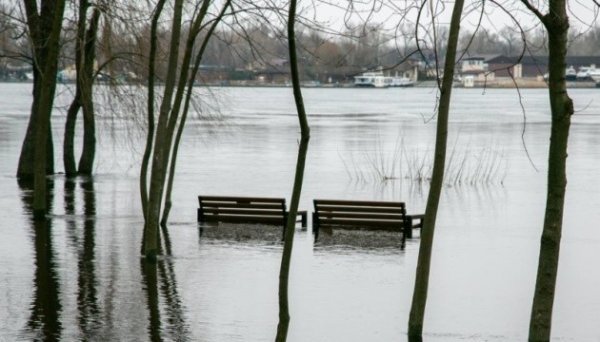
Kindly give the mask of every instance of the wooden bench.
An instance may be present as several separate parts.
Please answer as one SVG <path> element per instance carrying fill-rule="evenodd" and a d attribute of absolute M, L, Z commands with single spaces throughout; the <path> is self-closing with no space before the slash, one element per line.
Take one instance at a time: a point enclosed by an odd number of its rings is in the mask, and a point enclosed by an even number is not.
<path fill-rule="evenodd" d="M 288 215 L 284 198 L 265 198 L 243 197 L 221 196 L 198 196 L 199 206 L 197 213 L 198 222 L 203 223 L 213 222 L 242 223 L 281 225 L 285 228 Z M 298 211 L 297 215 L 300 216 L 300 221 L 303 227 L 307 226 L 307 211 Z"/>
<path fill-rule="evenodd" d="M 405 238 L 412 238 L 412 230 L 416 228 L 422 228 L 423 218 L 424 215 L 407 215 L 405 203 L 401 202 L 356 201 L 344 200 L 336 200 L 314 199 L 313 226 L 313 231 L 317 240 L 320 228 L 334 228 L 357 229 L 366 228 L 374 230 L 383 230 L 403 232 L 403 243 Z"/>

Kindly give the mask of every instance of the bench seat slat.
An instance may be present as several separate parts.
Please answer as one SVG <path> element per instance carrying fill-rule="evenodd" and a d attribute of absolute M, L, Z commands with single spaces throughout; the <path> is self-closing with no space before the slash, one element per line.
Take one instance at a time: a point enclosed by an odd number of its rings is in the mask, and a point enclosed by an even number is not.
<path fill-rule="evenodd" d="M 363 226 L 345 225 L 341 226 L 337 225 L 322 224 L 319 229 L 336 229 L 340 228 L 344 230 L 353 230 L 358 231 L 363 230 L 376 231 L 397 232 L 401 232 L 403 231 L 401 227 L 393 226 L 369 226 L 361 225 Z"/>
<path fill-rule="evenodd" d="M 222 215 L 226 214 L 243 215 L 266 216 L 275 216 L 282 217 L 282 210 L 256 209 L 246 209 L 224 208 L 214 208 L 208 207 L 210 208 L 203 208 L 204 215 Z"/>
<path fill-rule="evenodd" d="M 321 220 L 327 219 L 340 218 L 362 218 L 378 220 L 395 220 L 395 222 L 402 222 L 405 216 L 399 213 L 394 213 L 390 214 L 386 213 L 358 213 L 350 212 L 352 213 L 344 212 L 325 212 L 319 211 L 318 215 Z"/>
<path fill-rule="evenodd" d="M 406 210 L 402 208 L 380 207 L 347 207 L 327 205 L 316 205 L 315 207 L 317 212 L 321 213 L 322 212 L 358 212 L 381 213 L 391 213 L 404 214 Z"/>
<path fill-rule="evenodd" d="M 267 198 L 245 197 L 221 196 L 198 196 L 200 202 L 223 202 L 246 203 L 276 203 L 281 204 L 285 203 L 285 199 L 279 198 Z"/>
<path fill-rule="evenodd" d="M 243 223 L 264 223 L 279 224 L 283 224 L 283 220 L 282 217 L 264 216 L 247 216 L 225 215 L 204 215 L 204 222 L 220 222 Z"/>
<path fill-rule="evenodd" d="M 264 209 L 283 210 L 283 206 L 279 204 L 251 204 L 243 203 L 245 204 L 231 203 L 213 203 L 201 202 L 201 206 L 205 209 L 212 208 L 229 208 L 252 209 Z"/>
<path fill-rule="evenodd" d="M 328 225 L 333 226 L 339 225 L 340 226 L 354 226 L 377 227 L 396 227 L 401 230 L 403 223 L 396 220 L 378 220 L 356 219 L 336 219 L 320 218 L 320 222 L 319 225 L 322 226 Z"/>
<path fill-rule="evenodd" d="M 404 208 L 406 203 L 402 202 L 396 202 L 374 201 L 363 201 L 341 200 L 334 200 L 320 199 L 318 200 L 314 200 L 315 205 L 335 205 L 347 207 L 352 206 L 356 206 L 379 207 L 387 207 Z"/>

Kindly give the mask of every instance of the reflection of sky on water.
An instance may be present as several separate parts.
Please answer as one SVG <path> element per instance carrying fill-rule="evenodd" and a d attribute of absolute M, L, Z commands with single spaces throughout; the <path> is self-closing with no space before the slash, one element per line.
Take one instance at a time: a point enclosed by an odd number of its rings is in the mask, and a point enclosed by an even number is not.
<path fill-rule="evenodd" d="M 195 220 L 198 193 L 290 197 L 299 134 L 290 89 L 216 88 L 221 103 L 222 125 L 207 127 L 195 121 L 188 127 L 180 153 L 171 228 L 174 255 L 168 258 L 173 271 L 161 271 L 175 290 L 175 301 L 169 301 L 158 271 L 159 312 L 167 323 L 160 327 L 163 337 L 188 336 L 193 340 L 271 341 L 277 324 L 277 286 L 280 252 L 278 245 L 213 240 L 199 238 Z M 427 340 L 522 340 L 526 337 L 545 199 L 545 176 L 549 121 L 546 90 L 522 90 L 528 121 L 525 137 L 527 149 L 539 172 L 531 166 L 521 142 L 522 113 L 514 90 L 476 90 L 456 89 L 448 145 L 475 156 L 482 149 L 501 149 L 509 169 L 503 184 L 495 183 L 445 187 L 439 212 L 426 324 Z M 93 326 L 96 335 L 121 340 L 148 333 L 149 311 L 148 292 L 141 289 L 149 277 L 141 272 L 138 254 L 141 226 L 137 178 L 141 136 L 132 125 L 102 119 L 100 126 L 97 171 L 94 181 L 96 221 L 93 227 L 94 253 L 82 249 L 91 229 L 84 212 L 86 190 L 80 185 L 73 190 L 73 197 L 65 197 L 64 178 L 56 176 L 52 236 L 55 271 L 52 276 L 59 284 L 61 330 L 65 338 L 78 338 L 91 318 L 101 321 Z M 435 94 L 430 88 L 370 90 L 336 89 L 306 89 L 305 94 L 312 130 L 301 209 L 310 210 L 313 197 L 407 201 L 409 212 L 423 212 L 428 188 L 405 181 L 352 181 L 348 176 L 343 159 L 362 163 L 362 156 L 372 154 L 392 155 L 399 137 L 408 151 L 431 153 L 435 123 L 423 124 L 423 117 L 431 116 Z M 402 339 L 406 327 L 419 240 L 409 241 L 405 251 L 314 247 L 309 234 L 298 231 L 292 264 L 290 341 L 385 341 Z M 600 273 L 598 269 L 600 236 L 594 223 L 600 221 L 599 142 L 600 104 L 593 102 L 597 89 L 572 90 L 577 108 L 587 107 L 573 117 L 568 166 L 569 179 L 554 327 L 555 337 L 577 340 L 594 340 L 600 336 L 596 321 L 600 314 Z M 25 330 L 36 294 L 33 284 L 37 273 L 31 232 L 13 176 L 29 108 L 29 85 L 1 84 L 0 147 L 0 202 L 5 217 L 2 229 L 0 268 L 0 339 L 11 339 Z M 57 115 L 54 121 L 56 155 L 59 159 L 63 119 Z M 82 289 L 86 289 L 88 296 L 79 297 Z"/>

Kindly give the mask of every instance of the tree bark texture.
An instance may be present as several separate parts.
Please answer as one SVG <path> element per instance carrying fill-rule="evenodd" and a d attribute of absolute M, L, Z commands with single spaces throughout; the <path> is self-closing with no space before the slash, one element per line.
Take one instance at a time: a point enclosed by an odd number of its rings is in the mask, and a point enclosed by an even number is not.
<path fill-rule="evenodd" d="M 17 177 L 20 181 L 29 182 L 33 182 L 34 174 L 35 133 L 38 125 L 40 112 L 39 111 L 39 101 L 42 85 L 40 73 L 34 67 L 33 72 L 34 77 L 32 94 L 33 98 L 31 109 L 31 113 L 25 137 L 23 141 L 18 164 Z M 46 149 L 46 174 L 50 175 L 54 173 L 54 157 L 53 144 L 52 129 L 49 125 L 47 132 Z"/>
<path fill-rule="evenodd" d="M 203 40 L 201 47 L 196 56 L 192 70 L 188 78 L 187 91 L 184 101 L 184 106 L 173 144 L 171 155 L 166 193 L 165 198 L 165 205 L 162 216 L 161 223 L 161 227 L 166 227 L 169 215 L 172 205 L 172 191 L 174 180 L 177 160 L 178 150 L 185 125 L 192 95 L 194 82 L 200 66 L 201 61 L 211 36 L 230 5 L 231 0 L 227 0 L 223 6 L 221 11 L 212 24 Z M 190 31 L 190 35 L 188 38 L 188 50 L 186 50 L 186 55 L 189 51 L 190 57 L 193 50 L 195 40 L 200 31 L 200 25 L 203 21 L 208 7 L 203 7 L 199 17 L 195 23 L 194 29 Z"/>
<path fill-rule="evenodd" d="M 33 74 L 33 98 L 30 118 L 20 154 L 17 172 L 17 179 L 24 181 L 34 181 L 35 165 L 40 160 L 45 164 L 45 173 L 50 174 L 54 173 L 53 143 L 50 123 L 44 123 L 44 116 L 52 110 L 53 97 L 50 101 L 46 100 L 48 92 L 53 96 L 56 84 L 56 73 L 58 58 L 58 42 L 64 8 L 64 1 L 42 0 L 39 8 L 36 0 L 22 0 L 25 8 L 28 32 L 32 46 Z M 40 124 L 47 131 L 43 134 L 46 138 L 42 145 L 38 145 L 37 135 Z M 44 158 L 39 160 L 35 155 L 37 145 L 45 149 Z M 45 78 L 46 73 L 54 69 L 53 77 Z"/>
<path fill-rule="evenodd" d="M 436 220 L 443 182 L 447 146 L 448 120 L 457 47 L 460 28 L 460 21 L 465 0 L 456 0 L 453 9 L 447 47 L 438 113 L 434 162 L 430 189 L 429 191 L 421 236 L 421 240 L 418 257 L 414 289 L 408 325 L 408 334 L 410 339 L 417 339 L 422 336 L 425 311 L 427 299 L 432 250 Z"/>
<path fill-rule="evenodd" d="M 147 221 L 148 199 L 148 187 L 147 180 L 149 161 L 152 150 L 152 144 L 155 132 L 154 105 L 154 81 L 157 45 L 157 28 L 159 19 L 165 4 L 166 0 L 160 0 L 157 4 L 151 21 L 150 40 L 150 46 L 148 66 L 148 94 L 147 111 L 148 129 L 146 143 L 144 153 L 141 164 L 140 177 L 140 192 L 143 214 L 146 222 Z"/>
<path fill-rule="evenodd" d="M 163 180 L 163 189 L 166 185 L 165 198 L 165 206 L 161 223 L 165 227 L 172 204 L 171 200 L 172 180 L 173 182 L 176 163 L 176 154 L 178 150 L 178 140 L 173 145 L 173 139 L 177 125 L 183 99 L 188 82 L 189 68 L 181 68 L 172 108 L 169 115 L 166 133 L 165 144 L 160 147 L 164 149 L 165 161 L 165 166 L 164 168 L 166 184 Z M 210 2 L 204 1 L 197 17 L 194 19 L 186 41 L 186 46 L 181 64 L 186 66 L 190 65 L 196 38 L 200 31 L 203 20 L 208 10 Z M 184 121 L 182 118 L 179 122 L 181 132 L 184 127 Z M 167 179 L 167 170 L 169 171 Z"/>
<path fill-rule="evenodd" d="M 76 123 L 78 113 L 81 107 L 82 93 L 81 81 L 83 48 L 85 37 L 85 30 L 87 18 L 87 10 L 89 6 L 88 0 L 80 0 L 79 4 L 78 15 L 77 32 L 75 44 L 75 63 L 77 75 L 76 82 L 76 88 L 74 97 L 67 111 L 63 144 L 63 162 L 65 174 L 69 178 L 77 175 L 77 166 L 75 161 L 74 142 Z"/>
<path fill-rule="evenodd" d="M 65 123 L 65 128 L 63 146 L 63 164 L 66 177 L 73 177 L 77 175 L 77 167 L 74 152 L 74 141 L 77 115 L 81 106 L 80 99 L 79 88 L 77 85 L 76 94 L 67 111 Z"/>
<path fill-rule="evenodd" d="M 165 89 L 154 140 L 152 167 L 144 236 L 145 241 L 144 254 L 151 259 L 159 250 L 152 248 L 156 244 L 153 240 L 158 241 L 159 223 L 162 201 L 165 200 L 165 211 L 166 215 L 161 222 L 165 228 L 170 206 L 170 192 L 172 188 L 172 181 L 174 176 L 176 159 L 171 157 L 176 155 L 178 142 L 172 143 L 179 123 L 179 138 L 186 120 L 179 119 L 186 88 L 189 82 L 191 87 L 193 80 L 189 80 L 189 66 L 191 62 L 195 43 L 209 8 L 210 2 L 205 1 L 200 8 L 197 15 L 193 18 L 181 63 L 175 50 L 179 48 L 179 44 L 181 25 L 181 15 L 182 2 L 175 2 L 175 20 L 172 33 L 171 50 L 167 79 L 165 83 Z M 213 22 L 212 31 L 229 5 L 228 0 L 223 7 L 223 12 Z M 165 198 L 162 197 L 167 186 Z M 175 28 L 175 22 L 180 23 Z M 169 175 L 169 179 L 167 183 L 167 175 Z"/>
<path fill-rule="evenodd" d="M 168 129 L 169 117 L 171 112 L 173 95 L 175 88 L 177 70 L 179 54 L 179 44 L 181 33 L 181 21 L 183 4 L 183 0 L 176 0 L 174 6 L 174 14 L 172 24 L 171 42 L 170 47 L 167 75 L 164 86 L 164 93 L 159 115 L 154 142 L 148 201 L 148 207 L 146 217 L 144 237 L 144 255 L 149 259 L 155 259 L 158 252 L 159 244 L 159 225 L 166 173 L 168 165 L 170 148 Z M 154 99 L 148 99 L 150 102 Z"/>
<path fill-rule="evenodd" d="M 296 0 L 290 0 L 287 26 L 288 34 L 288 46 L 293 90 L 295 103 L 301 130 L 301 137 L 296 166 L 295 175 L 289 211 L 285 228 L 284 243 L 279 278 L 279 320 L 276 337 L 276 342 L 282 342 L 287 340 L 288 331 L 290 319 L 288 296 L 289 282 L 289 277 L 294 238 L 296 218 L 302 189 L 306 158 L 310 136 L 310 130 L 304 105 L 300 84 L 298 65 L 298 60 L 296 50 L 295 26 L 296 8 Z"/>
<path fill-rule="evenodd" d="M 38 95 L 33 104 L 30 121 L 35 120 L 34 128 L 33 167 L 34 192 L 33 209 L 35 219 L 44 220 L 47 208 L 46 203 L 47 199 L 46 178 L 48 164 L 47 159 L 51 153 L 52 146 L 48 144 L 48 140 L 51 135 L 50 121 L 56 85 L 56 77 L 58 66 L 59 43 L 65 4 L 64 0 L 53 1 L 49 0 L 41 1 L 41 10 L 38 14 L 37 4 L 36 0 L 24 0 L 27 18 L 27 22 L 29 29 L 34 51 L 34 78 L 38 75 L 39 83 L 34 79 L 34 95 Z M 27 178 L 27 174 L 22 174 L 22 178 Z M 24 145 L 28 145 L 26 136 Z"/>
<path fill-rule="evenodd" d="M 96 55 L 95 51 L 96 45 L 100 14 L 100 10 L 95 7 L 90 20 L 90 25 L 85 35 L 84 48 L 84 52 L 82 62 L 81 77 L 78 71 L 78 78 L 81 83 L 81 100 L 83 115 L 83 122 L 84 134 L 82 152 L 79 162 L 78 169 L 78 174 L 88 175 L 92 174 L 96 148 L 95 121 L 93 101 L 94 63 Z"/>
<path fill-rule="evenodd" d="M 565 195 L 567 182 L 566 173 L 566 167 L 568 140 L 573 104 L 567 93 L 565 74 L 569 26 L 565 0 L 550 0 L 548 14 L 541 18 L 548 32 L 549 64 L 549 94 L 552 116 L 551 134 L 549 150 L 547 196 L 543 230 L 541 240 L 539 259 L 529 332 L 529 341 L 549 341 L 551 336 L 552 315 L 558 267 Z"/>

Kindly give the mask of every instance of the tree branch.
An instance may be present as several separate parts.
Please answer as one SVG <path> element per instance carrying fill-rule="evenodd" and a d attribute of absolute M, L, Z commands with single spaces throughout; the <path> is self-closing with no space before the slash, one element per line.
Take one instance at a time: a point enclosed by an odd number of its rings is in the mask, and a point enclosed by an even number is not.
<path fill-rule="evenodd" d="M 546 22 L 545 21 L 545 16 L 534 6 L 528 1 L 530 0 L 521 0 L 522 3 L 533 13 L 539 18 L 542 23 Z M 596 1 L 598 0 L 594 0 L 592 1 Z"/>

